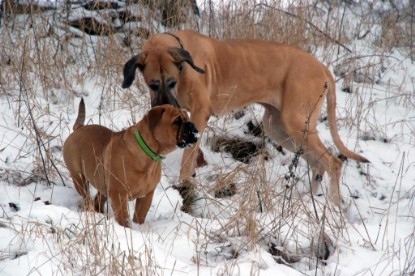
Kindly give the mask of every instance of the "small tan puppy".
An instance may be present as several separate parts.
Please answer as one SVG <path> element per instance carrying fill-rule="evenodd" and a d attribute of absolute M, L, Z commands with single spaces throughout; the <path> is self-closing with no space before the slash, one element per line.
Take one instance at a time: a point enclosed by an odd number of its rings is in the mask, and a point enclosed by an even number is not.
<path fill-rule="evenodd" d="M 108 197 L 111 199 L 111 205 L 118 223 L 123 226 L 130 227 L 128 204 L 130 200 L 136 199 L 135 211 L 133 221 L 140 224 L 144 223 L 148 211 L 152 201 L 154 191 L 161 178 L 161 164 L 162 156 L 173 151 L 178 147 L 183 148 L 190 146 L 197 142 L 199 134 L 193 123 L 189 121 L 187 114 L 181 110 L 170 105 L 163 105 L 151 109 L 139 123 L 119 132 L 114 132 L 104 126 L 96 125 L 84 125 L 85 117 L 85 105 L 82 98 L 79 105 L 78 117 L 73 127 L 74 132 L 70 134 L 64 144 L 63 153 L 64 160 L 72 178 L 77 192 L 82 196 L 86 208 L 90 207 L 92 203 L 89 193 L 89 182 L 93 185 L 98 191 L 93 203 L 95 211 L 103 212 L 105 203 Z"/>

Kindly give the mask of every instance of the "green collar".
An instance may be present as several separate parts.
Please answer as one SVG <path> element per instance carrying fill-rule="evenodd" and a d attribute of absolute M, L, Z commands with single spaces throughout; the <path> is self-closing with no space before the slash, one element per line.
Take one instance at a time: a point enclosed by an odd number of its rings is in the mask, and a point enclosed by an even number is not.
<path fill-rule="evenodd" d="M 151 150 L 148 146 L 143 139 L 141 135 L 138 131 L 135 131 L 134 134 L 137 141 L 139 145 L 146 154 L 151 158 L 156 161 L 161 161 L 166 158 L 158 155 Z"/>

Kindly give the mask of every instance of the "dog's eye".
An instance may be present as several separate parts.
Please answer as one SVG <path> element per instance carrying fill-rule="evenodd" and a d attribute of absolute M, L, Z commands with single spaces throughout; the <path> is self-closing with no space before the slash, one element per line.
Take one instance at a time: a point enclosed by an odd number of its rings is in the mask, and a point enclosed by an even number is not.
<path fill-rule="evenodd" d="M 173 123 L 174 124 L 180 126 L 182 123 L 182 119 L 183 118 L 179 117 L 178 118 L 177 117 Z"/>
<path fill-rule="evenodd" d="M 145 64 L 137 64 L 137 66 L 141 72 L 143 72 L 145 68 Z"/>
<path fill-rule="evenodd" d="M 169 89 L 173 89 L 176 85 L 177 81 L 174 79 L 168 79 L 166 82 L 167 86 Z"/>
<path fill-rule="evenodd" d="M 158 91 L 160 88 L 160 82 L 158 81 L 151 81 L 149 85 L 150 89 L 154 91 Z"/>

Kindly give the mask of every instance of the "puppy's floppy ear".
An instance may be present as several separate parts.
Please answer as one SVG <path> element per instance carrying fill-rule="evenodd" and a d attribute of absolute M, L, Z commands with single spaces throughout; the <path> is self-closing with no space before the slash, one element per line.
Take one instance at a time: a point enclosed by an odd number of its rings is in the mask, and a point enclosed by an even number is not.
<path fill-rule="evenodd" d="M 174 59 L 178 62 L 185 62 L 189 64 L 193 69 L 199 73 L 204 74 L 205 72 L 204 70 L 194 64 L 193 60 L 189 52 L 185 50 L 182 48 L 171 47 L 168 51 Z"/>
<path fill-rule="evenodd" d="M 144 70 L 145 64 L 145 60 L 147 56 L 147 54 L 143 52 L 133 57 L 125 63 L 123 70 L 124 79 L 122 84 L 122 88 L 127 88 L 131 86 L 135 78 L 135 72 L 138 67 L 142 72 Z"/>
<path fill-rule="evenodd" d="M 149 111 L 147 117 L 148 115 L 149 128 L 152 133 L 161 119 L 166 109 L 165 107 L 161 106 L 156 106 Z"/>

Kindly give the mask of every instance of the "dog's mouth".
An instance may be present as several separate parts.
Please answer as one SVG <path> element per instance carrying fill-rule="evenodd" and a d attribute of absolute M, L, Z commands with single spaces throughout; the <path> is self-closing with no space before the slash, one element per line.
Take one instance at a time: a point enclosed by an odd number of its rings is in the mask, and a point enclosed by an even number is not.
<path fill-rule="evenodd" d="M 167 98 L 168 97 L 164 98 L 155 98 L 155 99 L 151 101 L 151 107 L 153 107 L 168 104 L 173 106 L 177 108 L 181 108 L 180 105 L 177 100 L 173 97 Z"/>
<path fill-rule="evenodd" d="M 185 122 L 182 126 L 178 140 L 177 146 L 180 148 L 184 148 L 189 147 L 196 143 L 198 140 L 200 135 L 194 124 L 191 122 Z"/>
<path fill-rule="evenodd" d="M 171 89 L 167 89 L 167 88 L 160 91 L 159 92 L 155 97 L 151 99 L 151 106 L 153 107 L 168 104 L 173 106 L 177 108 L 181 108 L 180 105 L 177 100 L 176 90 L 175 88 Z"/>

